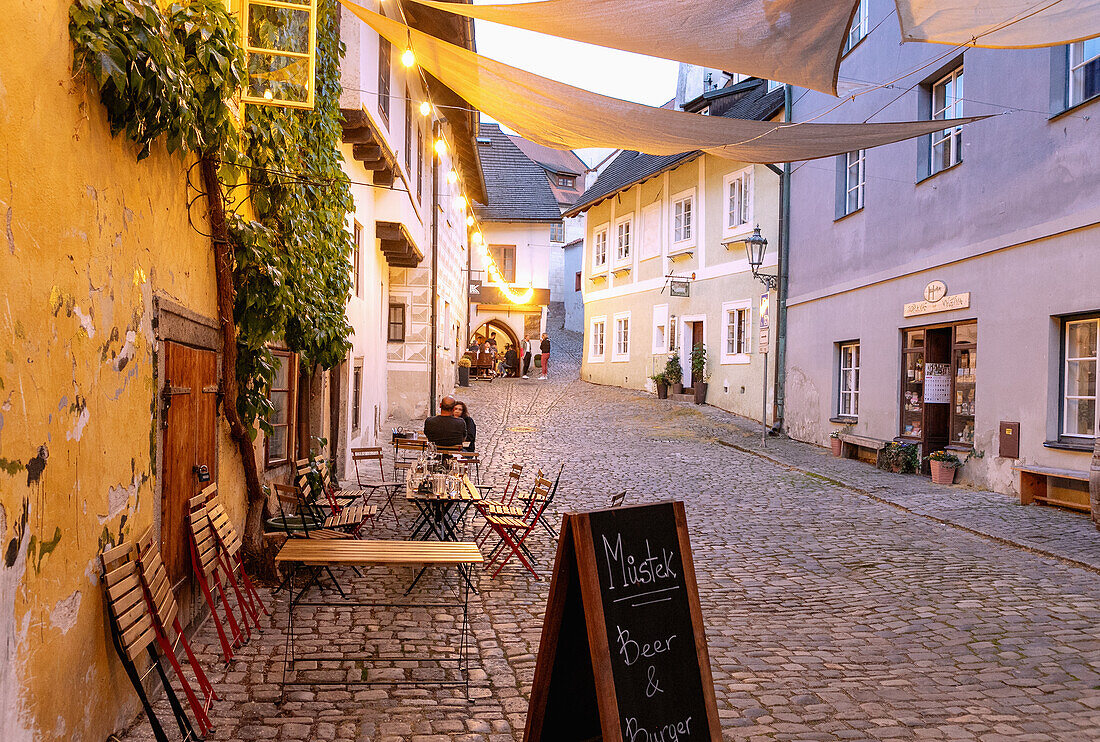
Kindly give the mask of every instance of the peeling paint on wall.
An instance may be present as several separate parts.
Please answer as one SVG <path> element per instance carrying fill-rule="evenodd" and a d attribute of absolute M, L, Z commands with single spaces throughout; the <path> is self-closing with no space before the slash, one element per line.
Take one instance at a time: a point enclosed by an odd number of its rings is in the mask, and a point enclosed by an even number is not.
<path fill-rule="evenodd" d="M 43 444 L 38 449 L 37 455 L 28 462 L 25 467 L 27 471 L 27 486 L 29 487 L 38 482 L 42 474 L 46 467 L 46 461 L 49 455 L 47 447 Z"/>
<path fill-rule="evenodd" d="M 12 537 L 5 551 L 3 565 L 0 569 L 0 708 L 3 712 L 0 716 L 0 738 L 8 742 L 31 742 L 33 738 L 32 730 L 25 726 L 26 711 L 20 696 L 20 682 L 21 668 L 18 647 L 24 643 L 29 625 L 29 615 L 21 628 L 17 626 L 15 614 L 16 595 L 22 582 L 25 571 L 28 539 L 26 526 L 28 518 L 29 502 L 24 498 L 22 515 L 12 526 Z M 0 504 L 0 534 L 7 534 L 6 512 Z"/>
<path fill-rule="evenodd" d="M 71 595 L 57 603 L 50 613 L 50 621 L 51 625 L 60 630 L 63 634 L 68 632 L 75 624 L 78 616 L 78 612 L 82 597 L 82 593 L 77 589 Z"/>

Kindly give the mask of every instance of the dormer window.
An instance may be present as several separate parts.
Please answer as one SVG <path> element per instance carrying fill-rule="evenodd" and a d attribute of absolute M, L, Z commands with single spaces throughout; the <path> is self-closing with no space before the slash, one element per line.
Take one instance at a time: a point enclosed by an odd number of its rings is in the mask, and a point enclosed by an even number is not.
<path fill-rule="evenodd" d="M 557 175 L 556 178 L 557 186 L 565 188 L 574 188 L 576 184 L 576 180 L 575 176 L 561 175 Z"/>

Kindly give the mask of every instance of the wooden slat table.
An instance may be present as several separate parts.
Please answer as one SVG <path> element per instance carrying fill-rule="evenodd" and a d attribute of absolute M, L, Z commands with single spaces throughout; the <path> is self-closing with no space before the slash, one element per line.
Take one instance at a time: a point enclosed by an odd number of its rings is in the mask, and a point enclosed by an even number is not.
<path fill-rule="evenodd" d="M 291 586 L 291 598 L 288 602 L 288 637 L 284 659 L 283 686 L 290 685 L 356 685 L 403 684 L 400 680 L 318 681 L 287 681 L 286 675 L 297 661 L 359 662 L 371 660 L 393 661 L 426 660 L 437 662 L 457 661 L 461 680 L 453 681 L 440 680 L 423 682 L 438 685 L 464 685 L 469 701 L 469 595 L 472 588 L 470 581 L 473 566 L 484 562 L 484 557 L 474 542 L 407 541 L 397 540 L 341 540 L 325 541 L 305 539 L 288 539 L 274 559 L 276 564 L 293 570 L 304 567 L 310 571 L 310 582 L 295 596 Z M 462 620 L 457 657 L 445 658 L 404 654 L 394 656 L 370 655 L 364 656 L 317 654 L 298 656 L 296 652 L 296 635 L 294 631 L 294 610 L 296 606 L 330 607 L 334 606 L 462 608 Z M 405 603 L 393 602 L 334 600 L 307 601 L 303 600 L 311 585 L 320 583 L 317 578 L 319 570 L 341 566 L 351 567 L 398 566 L 423 567 L 411 586 L 404 592 L 407 596 L 428 566 L 454 567 L 460 574 L 464 588 L 458 602 Z"/>

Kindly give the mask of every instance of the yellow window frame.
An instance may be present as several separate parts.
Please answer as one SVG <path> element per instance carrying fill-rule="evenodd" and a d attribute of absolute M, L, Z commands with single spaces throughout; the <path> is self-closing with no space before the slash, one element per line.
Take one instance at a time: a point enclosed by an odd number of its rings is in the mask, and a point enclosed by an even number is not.
<path fill-rule="evenodd" d="M 316 0 L 241 0 L 241 23 L 242 43 L 246 56 L 246 77 L 241 99 L 243 103 L 309 109 L 314 107 L 316 83 L 316 33 L 317 13 Z M 252 45 L 249 36 L 250 21 L 253 8 L 273 8 L 301 12 L 308 12 L 309 20 L 307 51 L 303 52 L 267 48 Z M 272 86 L 262 95 L 251 94 L 252 86 L 251 61 L 254 55 L 295 59 L 307 61 L 306 92 L 305 100 L 296 100 L 284 97 L 278 97 L 278 86 Z"/>

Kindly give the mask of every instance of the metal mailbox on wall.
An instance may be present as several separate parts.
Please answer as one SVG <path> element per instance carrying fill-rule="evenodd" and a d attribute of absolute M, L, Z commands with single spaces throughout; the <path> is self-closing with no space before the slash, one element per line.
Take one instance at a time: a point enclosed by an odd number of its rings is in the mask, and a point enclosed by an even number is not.
<path fill-rule="evenodd" d="M 1020 422 L 1013 422 L 1001 421 L 999 424 L 999 439 L 998 456 L 1008 458 L 1019 458 L 1020 444 Z"/>

